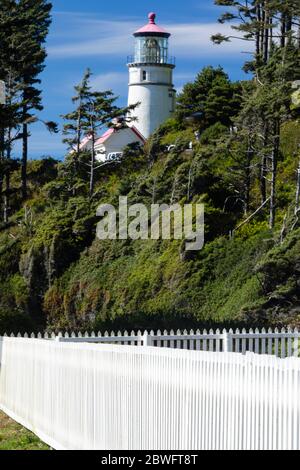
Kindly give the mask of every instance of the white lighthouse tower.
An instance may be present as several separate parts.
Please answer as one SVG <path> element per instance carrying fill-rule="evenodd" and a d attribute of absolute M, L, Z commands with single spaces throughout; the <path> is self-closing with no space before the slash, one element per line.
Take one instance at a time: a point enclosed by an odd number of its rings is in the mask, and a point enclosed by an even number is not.
<path fill-rule="evenodd" d="M 151 12 L 148 17 L 149 23 L 134 33 L 135 41 L 135 54 L 128 59 L 129 77 L 129 90 L 128 105 L 139 103 L 141 104 L 132 113 L 138 120 L 133 124 L 146 139 L 171 115 L 174 110 L 176 93 L 173 83 L 173 70 L 175 67 L 175 58 L 169 57 L 168 48 L 168 40 L 171 34 L 155 24 L 156 14 Z"/>

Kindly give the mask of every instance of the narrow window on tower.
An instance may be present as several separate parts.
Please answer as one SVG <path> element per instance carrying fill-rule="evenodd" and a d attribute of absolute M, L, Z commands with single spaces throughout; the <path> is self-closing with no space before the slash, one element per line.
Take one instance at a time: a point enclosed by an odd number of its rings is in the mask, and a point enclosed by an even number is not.
<path fill-rule="evenodd" d="M 145 81 L 147 80 L 147 73 L 148 72 L 144 71 L 142 73 L 142 80 Z"/>

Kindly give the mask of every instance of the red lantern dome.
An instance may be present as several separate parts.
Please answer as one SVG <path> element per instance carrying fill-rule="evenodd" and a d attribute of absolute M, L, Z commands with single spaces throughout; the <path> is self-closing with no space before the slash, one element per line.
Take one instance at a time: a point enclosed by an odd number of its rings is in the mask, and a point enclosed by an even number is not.
<path fill-rule="evenodd" d="M 144 26 L 134 33 L 134 36 L 151 36 L 156 35 L 154 36 L 170 37 L 170 33 L 169 33 L 163 28 L 157 25 L 155 21 L 156 17 L 155 13 L 151 12 L 148 16 L 149 21 L 148 24 Z"/>

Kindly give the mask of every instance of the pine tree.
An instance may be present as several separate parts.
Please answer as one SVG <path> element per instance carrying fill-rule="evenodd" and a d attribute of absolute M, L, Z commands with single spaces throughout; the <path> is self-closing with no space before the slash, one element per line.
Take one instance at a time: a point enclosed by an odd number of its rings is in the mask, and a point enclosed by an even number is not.
<path fill-rule="evenodd" d="M 255 136 L 254 157 L 259 169 L 259 177 L 261 192 L 262 205 L 269 201 L 270 208 L 269 223 L 271 229 L 275 227 L 277 206 L 277 171 L 280 154 L 281 126 L 291 115 L 291 82 L 299 77 L 300 69 L 299 44 L 299 23 L 300 3 L 295 0 L 268 0 L 262 1 L 256 0 L 243 2 L 216 0 L 216 5 L 231 6 L 230 13 L 224 14 L 220 19 L 221 24 L 227 21 L 240 21 L 238 25 L 233 25 L 233 29 L 240 34 L 239 39 L 255 42 L 256 46 L 254 59 L 251 63 L 246 65 L 246 69 L 254 72 L 255 79 L 253 83 L 252 91 L 244 100 L 241 116 L 240 129 L 249 126 L 249 117 L 253 117 Z M 212 38 L 217 43 L 228 41 L 238 36 L 227 36 L 218 35 Z M 245 156 L 245 165 L 247 162 L 247 156 Z M 238 134 L 240 138 L 241 129 Z"/>
<path fill-rule="evenodd" d="M 134 110 L 136 105 L 124 108 L 120 108 L 115 105 L 117 98 L 110 90 L 102 92 L 93 91 L 90 84 L 91 71 L 87 70 L 84 75 L 82 82 L 75 87 L 76 94 L 71 100 L 78 105 L 74 111 L 63 116 L 67 122 L 64 126 L 63 134 L 67 136 L 63 141 L 68 145 L 69 151 L 69 172 L 71 172 L 71 182 L 75 180 L 79 163 L 88 167 L 89 179 L 89 193 L 91 198 L 94 193 L 95 177 L 95 173 L 99 168 L 115 163 L 110 161 L 100 164 L 96 162 L 95 145 L 97 136 L 103 128 L 116 126 L 119 128 L 134 120 L 130 116 L 130 111 Z M 81 148 L 82 137 L 90 141 L 90 148 L 88 162 L 84 161 L 86 151 Z M 74 190 L 71 183 L 71 190 Z"/>
<path fill-rule="evenodd" d="M 66 137 L 63 139 L 63 143 L 67 144 L 68 148 L 72 153 L 75 172 L 78 168 L 78 162 L 80 155 L 80 147 L 83 135 L 83 122 L 86 110 L 86 104 L 91 92 L 91 88 L 89 84 L 91 75 L 91 71 L 87 69 L 80 84 L 76 85 L 74 88 L 76 93 L 72 100 L 73 103 L 77 105 L 74 111 L 61 117 L 68 123 L 64 124 L 63 133 Z"/>
<path fill-rule="evenodd" d="M 11 0 L 4 0 L 1 2 L 0 19 L 0 79 L 4 81 L 5 85 L 5 104 L 0 106 L 0 202 L 0 206 L 3 199 L 3 212 L 1 209 L 1 215 L 4 222 L 7 222 L 9 213 L 9 199 L 11 191 L 10 186 L 10 174 L 12 169 L 16 167 L 15 163 L 11 158 L 11 149 L 14 141 L 20 138 L 20 128 L 21 116 L 18 96 L 20 89 L 17 78 L 18 76 L 18 61 L 16 60 L 15 43 L 15 32 L 18 27 L 17 5 L 15 1 Z"/>
<path fill-rule="evenodd" d="M 217 44 L 234 39 L 239 39 L 244 41 L 251 42 L 255 45 L 254 61 L 250 62 L 245 65 L 246 70 L 255 70 L 257 66 L 267 64 L 273 49 L 273 44 L 280 44 L 281 47 L 285 47 L 293 38 L 298 38 L 298 48 L 300 45 L 300 5 L 298 0 L 243 0 L 239 1 L 231 0 L 215 0 L 216 5 L 230 7 L 230 11 L 221 15 L 219 19 L 219 23 L 234 22 L 232 26 L 233 34 L 228 36 L 217 34 L 212 36 L 212 40 Z"/>
<path fill-rule="evenodd" d="M 0 17 L 0 79 L 4 80 L 6 87 L 6 103 L 2 113 L 0 125 L 0 154 L 3 161 L 1 168 L 6 170 L 0 175 L 1 183 L 1 191 L 3 195 L 4 203 L 3 217 L 6 222 L 9 212 L 10 180 L 10 171 L 15 168 L 15 163 L 12 159 L 12 148 L 15 141 L 19 139 L 23 139 L 23 154 L 21 170 L 22 180 L 22 194 L 25 199 L 27 195 L 27 167 L 28 151 L 29 125 L 40 119 L 31 111 L 42 109 L 41 98 L 41 91 L 36 88 L 39 82 L 38 75 L 43 70 L 46 54 L 43 46 L 50 23 L 51 4 L 45 1 L 3 0 L 1 4 Z M 51 132 L 57 132 L 57 126 L 52 121 L 44 123 Z M 6 189 L 2 191 L 4 178 L 6 182 Z"/>
<path fill-rule="evenodd" d="M 24 200 L 27 196 L 27 170 L 28 152 L 29 126 L 35 119 L 32 120 L 32 111 L 40 111 L 43 109 L 41 95 L 41 91 L 36 87 L 40 82 L 39 75 L 43 70 L 45 66 L 46 52 L 44 45 L 49 29 L 51 22 L 51 14 L 52 4 L 46 0 L 19 0 L 17 7 L 18 19 L 22 26 L 16 34 L 16 42 L 18 47 L 19 71 L 19 77 L 22 90 L 22 137 L 23 141 L 22 162 L 22 195 Z"/>
<path fill-rule="evenodd" d="M 229 127 L 232 123 L 232 118 L 238 113 L 240 106 L 239 89 L 239 85 L 231 82 L 228 76 L 221 67 L 215 69 L 212 67 L 205 67 L 197 76 L 194 82 L 186 84 L 178 98 L 177 103 L 176 115 L 180 120 L 193 114 L 197 114 L 199 118 L 200 127 L 205 128 L 219 122 Z"/>

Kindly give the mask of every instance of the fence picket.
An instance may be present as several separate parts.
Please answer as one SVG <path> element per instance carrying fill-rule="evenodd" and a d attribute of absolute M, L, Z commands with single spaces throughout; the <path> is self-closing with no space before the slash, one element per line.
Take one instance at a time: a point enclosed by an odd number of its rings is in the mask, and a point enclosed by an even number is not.
<path fill-rule="evenodd" d="M 245 354 L 247 349 L 247 345 L 246 344 L 247 340 L 246 337 L 243 337 L 241 341 L 242 341 L 242 354 Z M 242 331 L 242 335 L 246 335 L 246 331 L 244 328 Z"/>
<path fill-rule="evenodd" d="M 212 352 L 214 351 L 214 341 L 215 340 L 211 339 L 209 341 L 209 351 Z M 214 332 L 211 328 L 209 331 L 209 336 L 213 336 L 214 334 Z"/>
<path fill-rule="evenodd" d="M 254 352 L 257 354 L 261 353 L 260 352 L 260 341 L 259 330 L 257 329 L 255 329 L 255 333 L 254 346 Z"/>
<path fill-rule="evenodd" d="M 168 347 L 168 343 L 169 343 L 167 339 L 164 339 L 163 343 L 163 347 L 167 347 L 166 348 Z M 164 336 L 168 336 L 168 333 L 165 329 L 163 333 Z"/>
<path fill-rule="evenodd" d="M 299 334 L 298 329 L 295 329 L 294 332 L 294 342 L 293 346 L 294 350 L 294 354 L 293 352 L 294 357 L 299 357 Z"/>
<path fill-rule="evenodd" d="M 207 331 L 205 330 L 204 329 L 203 334 L 205 337 L 203 340 L 203 351 L 207 351 L 207 341 L 206 337 L 207 335 Z"/>
<path fill-rule="evenodd" d="M 175 342 L 173 338 L 175 335 L 175 334 L 174 330 L 172 330 L 170 331 L 170 335 L 172 338 L 170 341 L 170 348 L 173 349 L 175 348 Z"/>
<path fill-rule="evenodd" d="M 235 347 L 234 352 L 238 352 L 239 354 L 240 350 L 240 340 L 239 336 L 237 336 L 235 340 Z M 237 328 L 235 333 L 236 335 L 240 335 L 240 330 L 238 329 Z"/>
<path fill-rule="evenodd" d="M 249 335 L 248 350 L 249 352 L 253 352 L 254 351 L 253 346 L 253 337 L 254 333 L 253 329 L 250 329 L 249 331 Z"/>
<path fill-rule="evenodd" d="M 189 346 L 190 351 L 191 350 L 195 350 L 195 339 L 193 338 L 191 340 L 190 338 L 189 344 L 190 342 Z M 190 330 L 189 336 L 190 335 L 192 337 L 194 337 L 194 335 L 195 337 L 194 330 Z"/>
<path fill-rule="evenodd" d="M 289 336 L 287 340 L 287 357 L 291 357 L 292 355 L 292 338 Z M 290 336 L 292 334 L 292 330 L 289 328 L 287 332 Z"/>
<path fill-rule="evenodd" d="M 176 347 L 177 349 L 181 349 L 181 342 L 179 338 L 181 337 L 181 331 L 179 330 L 178 329 L 176 334 L 178 339 L 177 339 L 176 343 Z"/>
<path fill-rule="evenodd" d="M 266 354 L 266 339 L 265 337 L 266 331 L 263 327 L 262 332 L 262 336 L 263 334 L 261 341 L 261 352 L 263 355 Z"/>
<path fill-rule="evenodd" d="M 199 338 L 201 335 L 200 330 L 197 330 L 196 333 L 197 338 L 196 341 L 196 349 L 197 351 L 201 350 L 201 342 Z"/>
<path fill-rule="evenodd" d="M 272 335 L 271 337 L 272 333 L 272 329 L 270 327 L 268 330 L 268 335 L 270 335 L 268 338 L 267 343 L 267 351 L 269 355 L 272 355 L 273 347 L 273 340 Z"/>
<path fill-rule="evenodd" d="M 286 339 L 282 334 L 281 341 L 281 358 L 285 358 L 286 356 Z M 281 333 L 284 334 L 285 334 L 285 330 L 286 329 L 282 328 Z"/>
<path fill-rule="evenodd" d="M 218 329 L 217 328 L 216 333 L 217 337 L 215 342 L 216 344 L 215 350 L 216 352 L 220 352 L 221 350 L 221 338 L 220 340 L 221 335 L 221 331 Z"/>
<path fill-rule="evenodd" d="M 157 345 L 158 347 L 162 347 L 161 335 L 161 331 L 159 329 L 157 332 Z"/>
<path fill-rule="evenodd" d="M 183 333 L 184 338 L 183 341 L 183 349 L 189 349 L 188 346 L 188 342 L 186 338 L 186 337 L 188 334 L 187 330 L 184 330 Z"/>
<path fill-rule="evenodd" d="M 128 330 L 125 330 L 124 333 L 123 337 L 128 337 L 129 335 L 130 334 L 126 331 Z M 125 345 L 129 344 L 130 343 L 126 342 L 123 340 L 122 344 Z"/>

